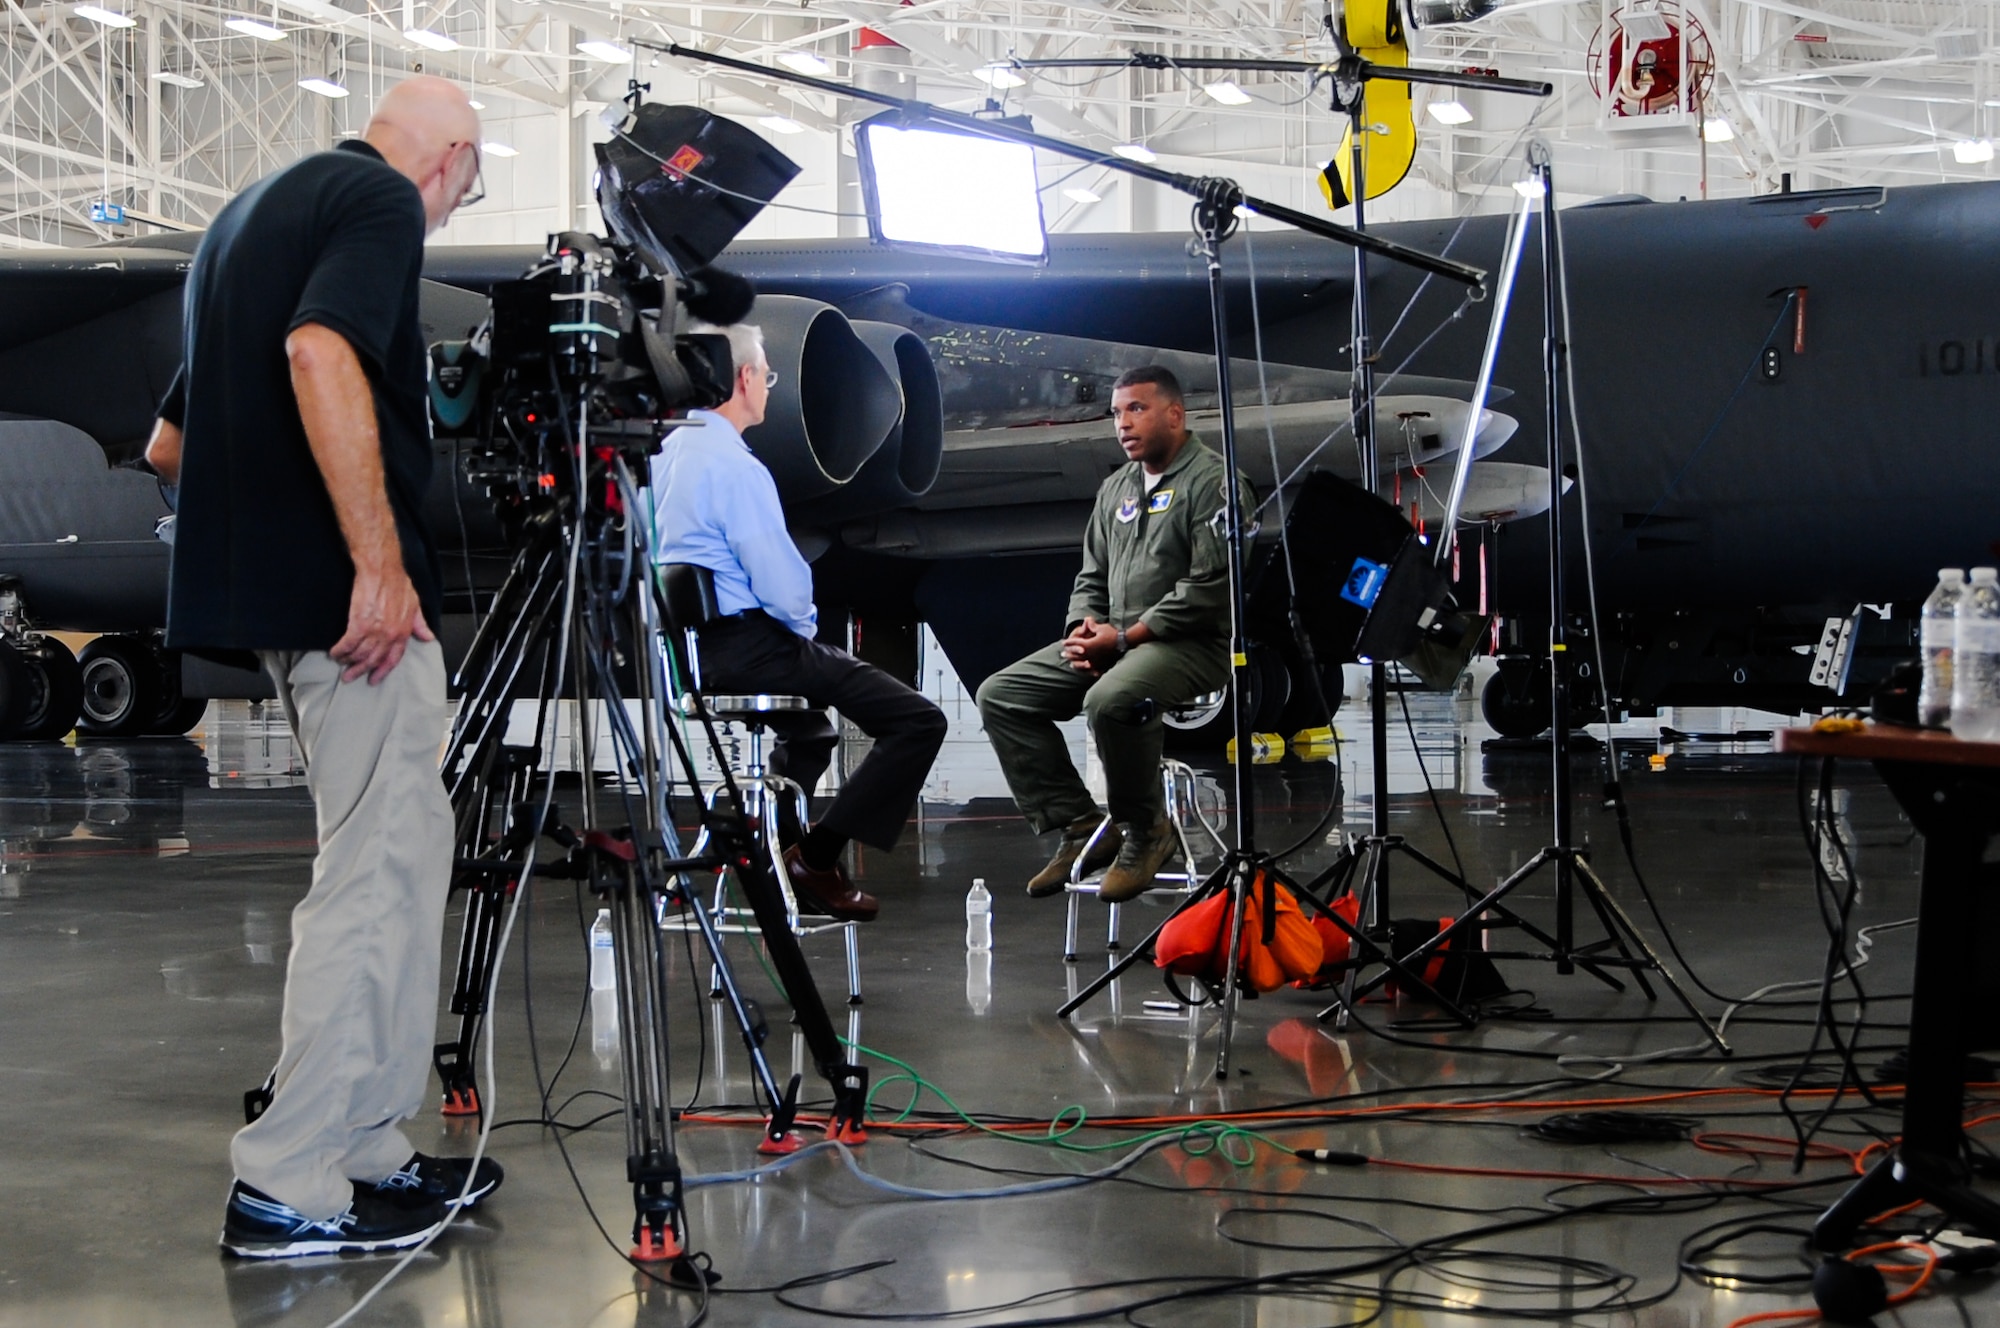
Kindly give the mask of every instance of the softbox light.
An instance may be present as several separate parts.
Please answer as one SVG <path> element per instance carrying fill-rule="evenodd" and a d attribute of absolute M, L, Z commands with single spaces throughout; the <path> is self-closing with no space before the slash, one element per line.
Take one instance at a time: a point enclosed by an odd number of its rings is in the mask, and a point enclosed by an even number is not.
<path fill-rule="evenodd" d="M 599 168 L 596 195 L 607 226 L 620 241 L 634 246 L 656 274 L 679 277 L 711 263 L 772 198 L 799 173 L 800 168 L 752 130 L 694 107 L 646 103 L 615 128 L 613 140 L 596 146 Z"/>
<path fill-rule="evenodd" d="M 1263 614 L 1281 614 L 1286 593 L 1296 585 L 1292 606 L 1321 661 L 1372 660 L 1402 662 L 1434 685 L 1455 676 L 1465 659 L 1457 657 L 1477 642 L 1477 622 L 1450 611 L 1449 583 L 1431 561 L 1432 550 L 1394 505 L 1328 472 L 1316 471 L 1306 479 L 1288 505 L 1285 543 L 1293 563 L 1289 579 L 1278 568 L 1264 575 L 1257 592 Z"/>
<path fill-rule="evenodd" d="M 879 244 L 976 259 L 1037 265 L 1046 262 L 1048 249 L 1033 147 L 964 131 L 910 123 L 893 110 L 856 125 L 855 140 L 871 234 Z"/>

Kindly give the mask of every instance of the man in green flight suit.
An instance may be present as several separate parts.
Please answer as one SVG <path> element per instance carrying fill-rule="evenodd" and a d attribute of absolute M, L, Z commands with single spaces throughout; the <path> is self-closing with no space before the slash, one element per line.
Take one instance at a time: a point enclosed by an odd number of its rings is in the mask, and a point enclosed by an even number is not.
<path fill-rule="evenodd" d="M 1063 639 L 988 677 L 976 695 L 985 728 L 1019 808 L 1037 834 L 1060 829 L 1063 837 L 1054 857 L 1027 885 L 1031 897 L 1058 894 L 1103 817 L 1071 762 L 1056 722 L 1085 714 L 1105 770 L 1110 815 L 1114 825 L 1092 848 L 1084 870 L 1108 866 L 1099 893 L 1107 903 L 1132 899 L 1149 888 L 1176 845 L 1166 818 L 1159 766 L 1163 748 L 1163 711 L 1226 685 L 1228 673 L 1229 598 L 1226 545 L 1214 519 L 1226 502 L 1224 460 L 1187 430 L 1181 385 L 1165 367 L 1127 370 L 1113 386 L 1112 415 L 1128 462 L 1100 486 L 1084 537 L 1083 566 L 1075 582 Z"/>

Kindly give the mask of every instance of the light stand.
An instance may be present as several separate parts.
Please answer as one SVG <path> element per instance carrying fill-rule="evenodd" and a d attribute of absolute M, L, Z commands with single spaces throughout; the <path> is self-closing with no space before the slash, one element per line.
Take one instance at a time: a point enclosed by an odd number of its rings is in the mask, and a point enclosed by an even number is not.
<path fill-rule="evenodd" d="M 1532 181 L 1541 200 L 1544 408 L 1546 413 L 1549 563 L 1552 808 L 1551 842 L 1427 941 L 1399 959 L 1406 965 L 1420 966 L 1462 932 L 1485 928 L 1489 911 L 1499 911 L 1511 922 L 1526 926 L 1502 907 L 1504 899 L 1546 867 L 1554 867 L 1556 914 L 1553 938 L 1529 926 L 1524 929 L 1549 948 L 1546 953 L 1519 956 L 1553 962 L 1561 975 L 1581 968 L 1621 992 L 1625 987 L 1607 970 L 1625 968 L 1648 999 L 1657 999 L 1645 972 L 1655 971 L 1716 1048 L 1727 1056 L 1731 1049 L 1589 865 L 1587 851 L 1574 842 L 1570 767 L 1570 714 L 1566 656 L 1568 644 L 1561 502 L 1562 470 L 1561 422 L 1563 367 L 1567 350 L 1561 291 L 1559 223 L 1547 146 L 1537 141 L 1528 150 Z M 1582 946 L 1576 944 L 1574 899 L 1580 889 L 1604 928 L 1605 938 Z M 1383 985 L 1388 975 L 1380 975 L 1350 992 L 1348 1003 Z M 1462 456 L 1452 492 L 1458 496 L 1471 458 Z"/>
<path fill-rule="evenodd" d="M 1219 245 L 1234 232 L 1240 209 L 1267 216 L 1355 248 L 1358 268 L 1370 251 L 1467 285 L 1478 285 L 1486 276 L 1482 270 L 1325 221 L 1245 194 L 1235 182 L 1217 178 L 1198 178 L 1085 150 L 997 120 L 986 120 L 887 95 L 668 43 L 653 47 L 666 53 L 895 108 L 911 119 L 1026 144 L 1072 158 L 1090 161 L 1187 193 L 1195 199 L 1193 219 L 1198 249 L 1205 263 L 1218 378 L 1221 435 L 1227 479 L 1224 515 L 1231 603 L 1231 699 L 1237 740 L 1235 846 L 1216 870 L 1149 936 L 1058 1010 L 1059 1018 L 1069 1015 L 1151 951 L 1155 939 L 1171 918 L 1222 890 L 1232 898 L 1217 1066 L 1218 1079 L 1228 1075 L 1238 994 L 1236 976 L 1248 896 L 1253 884 L 1261 886 L 1266 944 L 1275 924 L 1275 889 L 1281 883 L 1348 934 L 1352 943 L 1412 988 L 1428 994 L 1466 1023 L 1470 1017 L 1442 997 L 1413 969 L 1387 953 L 1364 933 L 1284 877 L 1273 859 L 1255 849 L 1253 804 L 1250 795 L 1248 680 L 1243 512 L 1230 377 L 1226 304 Z"/>
<path fill-rule="evenodd" d="M 1471 899 L 1479 892 L 1464 878 L 1390 831 L 1388 775 L 1388 662 L 1379 658 L 1370 659 L 1371 798 L 1369 834 L 1352 839 L 1307 889 L 1329 900 L 1351 891 L 1360 902 L 1359 919 L 1363 930 L 1385 939 L 1391 923 L 1390 876 L 1392 857 L 1399 854 Z M 1330 67 L 1333 108 L 1347 114 L 1355 228 L 1365 228 L 1365 119 L 1367 83 L 1374 78 L 1393 78 L 1458 86 L 1504 84 L 1499 90 L 1546 97 L 1548 84 L 1521 84 L 1462 75 L 1437 78 L 1367 61 L 1347 45 L 1339 28 L 1329 23 L 1329 31 L 1342 50 L 1342 58 Z M 1369 276 L 1364 253 L 1355 251 L 1352 310 L 1352 418 L 1364 487 L 1379 498 L 1381 485 L 1374 405 L 1376 399 L 1375 356 L 1369 325 Z M 1458 458 L 1454 489 L 1461 495 L 1491 372 L 1490 345 Z M 1319 1014 L 1321 1020 L 1335 1014 L 1344 1028 L 1356 1000 L 1374 985 L 1358 989 L 1359 964 L 1349 968 L 1337 1001 Z M 1450 540 L 1457 513 L 1455 504 L 1447 513 L 1443 539 Z M 1503 258 L 1503 287 L 1511 288 L 1514 268 Z M 1505 290 L 1496 311 L 1496 328 L 1504 316 Z M 1469 1028 L 1472 1020 L 1453 1006 L 1453 1015 Z M 1527 928 L 1526 922 L 1509 914 L 1508 921 Z"/>

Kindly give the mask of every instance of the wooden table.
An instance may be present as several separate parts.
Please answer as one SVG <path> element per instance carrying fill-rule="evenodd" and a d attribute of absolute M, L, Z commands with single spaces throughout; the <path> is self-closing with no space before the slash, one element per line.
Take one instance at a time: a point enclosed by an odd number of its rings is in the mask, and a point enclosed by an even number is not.
<path fill-rule="evenodd" d="M 1962 1126 L 1966 1048 L 1962 1022 L 1975 996 L 1974 973 L 1981 962 L 2000 962 L 2000 956 L 1978 954 L 1979 917 L 1984 891 L 2000 885 L 2000 864 L 1985 862 L 1988 846 L 2000 833 L 2000 743 L 1968 743 L 1941 732 L 1873 725 L 1850 735 L 1789 728 L 1776 734 L 1777 750 L 1804 756 L 1872 761 L 1925 842 L 1911 1003 L 1907 1078 L 1901 1140 L 1816 1221 L 1813 1242 L 1823 1250 L 1846 1249 L 1869 1218 L 1912 1200 L 1924 1200 L 1966 1227 L 2000 1239 L 2000 1204 L 1971 1189 Z"/>

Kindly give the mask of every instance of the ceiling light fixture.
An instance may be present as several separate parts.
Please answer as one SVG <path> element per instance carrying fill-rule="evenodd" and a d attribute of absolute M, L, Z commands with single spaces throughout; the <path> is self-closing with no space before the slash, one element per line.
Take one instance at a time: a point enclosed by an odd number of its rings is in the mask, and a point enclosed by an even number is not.
<path fill-rule="evenodd" d="M 1426 108 L 1428 115 L 1437 123 L 1449 126 L 1463 125 L 1472 121 L 1473 115 L 1463 103 L 1454 99 L 1429 103 Z"/>
<path fill-rule="evenodd" d="M 1111 150 L 1117 156 L 1142 164 L 1151 164 L 1157 161 L 1157 153 L 1142 144 L 1128 143 L 1114 146 Z"/>
<path fill-rule="evenodd" d="M 92 4 L 78 4 L 73 7 L 73 12 L 79 16 L 102 26 L 117 28 L 130 28 L 137 25 L 137 20 L 127 15 Z"/>
<path fill-rule="evenodd" d="M 428 29 L 414 28 L 403 31 L 405 39 L 415 44 L 434 51 L 447 52 L 460 49 L 461 43 L 449 36 Z"/>
<path fill-rule="evenodd" d="M 349 90 L 338 83 L 324 78 L 312 77 L 297 81 L 299 87 L 325 97 L 336 99 L 344 98 L 350 95 Z"/>
<path fill-rule="evenodd" d="M 487 105 L 478 99 L 468 99 L 468 105 L 475 110 L 485 110 Z"/>
<path fill-rule="evenodd" d="M 816 55 L 806 51 L 787 51 L 776 57 L 778 63 L 798 73 L 810 76 L 822 76 L 831 72 L 831 67 L 827 62 Z"/>
<path fill-rule="evenodd" d="M 1102 201 L 1101 196 L 1087 188 L 1079 187 L 1065 188 L 1062 192 L 1065 197 L 1080 205 L 1088 205 L 1097 203 Z"/>
<path fill-rule="evenodd" d="M 1952 153 L 1957 163 L 1970 165 L 1987 163 L 1994 159 L 1995 151 L 1993 142 L 1989 139 L 1960 140 L 1952 144 Z"/>
<path fill-rule="evenodd" d="M 1213 100 L 1223 105 L 1234 106 L 1248 105 L 1253 99 L 1233 81 L 1222 81 L 1204 86 L 1203 91 Z"/>
<path fill-rule="evenodd" d="M 153 81 L 184 89 L 196 89 L 206 86 L 202 80 L 181 73 L 169 71 L 159 71 L 150 75 Z"/>
<path fill-rule="evenodd" d="M 519 155 L 519 149 L 507 144 L 493 141 L 482 142 L 481 148 L 483 153 L 498 158 L 511 158 Z"/>
<path fill-rule="evenodd" d="M 1719 118 L 1709 118 L 1704 121 L 1701 132 L 1703 140 L 1710 143 L 1724 143 L 1732 141 L 1735 137 L 1733 129 L 1726 120 Z"/>
<path fill-rule="evenodd" d="M 1006 66 L 995 64 L 972 70 L 974 76 L 995 89 L 1009 89 L 1025 86 L 1025 80 Z"/>
<path fill-rule="evenodd" d="M 576 50 L 594 60 L 614 64 L 629 62 L 632 58 L 632 52 L 610 41 L 593 39 L 576 43 Z"/>
<path fill-rule="evenodd" d="M 805 127 L 789 117 L 774 114 L 759 118 L 759 123 L 774 132 L 787 135 L 802 133 Z"/>
<path fill-rule="evenodd" d="M 225 22 L 224 26 L 242 35 L 273 42 L 284 40 L 287 34 L 281 28 L 245 17 L 239 17 Z"/>

